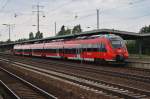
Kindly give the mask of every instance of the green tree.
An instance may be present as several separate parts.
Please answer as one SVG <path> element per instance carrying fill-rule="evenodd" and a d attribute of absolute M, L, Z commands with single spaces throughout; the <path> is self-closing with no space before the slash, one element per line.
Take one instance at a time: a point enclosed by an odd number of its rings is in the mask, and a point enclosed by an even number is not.
<path fill-rule="evenodd" d="M 43 33 L 40 33 L 40 34 L 39 38 L 42 39 L 43 37 Z"/>
<path fill-rule="evenodd" d="M 80 25 L 76 25 L 76 27 L 75 25 L 72 31 L 72 34 L 81 33 L 82 31 L 81 26 Z"/>
<path fill-rule="evenodd" d="M 9 39 L 5 42 L 7 43 L 11 43 L 11 40 Z"/>
<path fill-rule="evenodd" d="M 6 42 L 0 41 L 0 44 L 2 44 Z"/>
<path fill-rule="evenodd" d="M 141 43 L 142 49 L 142 54 L 150 54 L 150 38 L 144 38 L 141 40 L 137 40 L 136 42 L 137 44 Z M 150 33 L 150 24 L 149 26 L 145 26 L 140 29 L 139 33 Z"/>
<path fill-rule="evenodd" d="M 58 32 L 57 36 L 61 35 L 65 35 L 65 26 L 64 25 L 60 28 L 62 29 Z"/>
<path fill-rule="evenodd" d="M 23 39 L 19 39 L 14 42 L 21 42 L 29 40 L 25 38 L 21 38 Z"/>
<path fill-rule="evenodd" d="M 43 33 L 42 33 L 39 31 L 38 31 L 35 36 L 35 39 L 42 39 L 43 37 Z"/>
<path fill-rule="evenodd" d="M 67 30 L 65 30 L 65 26 L 64 25 L 60 28 L 62 29 L 58 32 L 57 36 L 62 35 L 66 35 L 71 34 L 71 29 L 67 28 Z M 81 26 L 79 25 L 78 25 L 74 26 L 74 28 L 72 30 L 72 34 L 81 33 L 82 31 Z"/>
<path fill-rule="evenodd" d="M 71 29 L 68 28 L 65 32 L 65 35 L 71 34 Z"/>
<path fill-rule="evenodd" d="M 29 35 L 29 40 L 33 40 L 34 39 L 34 35 L 33 32 L 30 32 Z"/>
<path fill-rule="evenodd" d="M 149 26 L 145 26 L 141 28 L 139 32 L 142 33 L 150 33 L 150 24 Z"/>

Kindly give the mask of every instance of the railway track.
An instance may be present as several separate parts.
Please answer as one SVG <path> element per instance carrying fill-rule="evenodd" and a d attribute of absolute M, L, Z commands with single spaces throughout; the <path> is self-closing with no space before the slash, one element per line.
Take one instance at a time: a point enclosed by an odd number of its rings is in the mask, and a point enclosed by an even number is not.
<path fill-rule="evenodd" d="M 34 60 L 37 61 L 39 63 L 45 64 L 48 65 L 62 66 L 68 68 L 76 70 L 80 70 L 80 71 L 84 70 L 82 71 L 93 72 L 99 74 L 107 75 L 112 76 L 123 78 L 129 79 L 137 81 L 145 82 L 150 83 L 150 70 L 148 73 L 149 75 L 147 76 L 145 76 L 133 74 L 133 71 L 132 74 L 128 73 L 124 73 L 113 71 L 110 69 L 97 68 L 97 67 L 88 66 L 85 64 L 70 64 L 69 62 L 69 64 L 65 62 L 66 63 L 62 62 L 64 63 L 59 63 L 56 61 L 48 61 Z"/>
<path fill-rule="evenodd" d="M 0 99 L 9 99 L 13 98 L 14 99 L 19 99 L 19 97 L 7 86 L 4 82 L 0 80 L 0 90 L 1 88 L 0 92 L 1 90 Z M 12 98 L 10 98 L 10 97 L 11 97 Z"/>
<path fill-rule="evenodd" d="M 25 60 L 19 59 L 21 60 L 17 59 L 20 61 L 24 62 L 29 61 L 33 61 L 44 64 L 49 65 L 62 66 L 68 68 L 74 69 L 77 70 L 81 70 L 89 72 L 92 72 L 105 75 L 114 76 L 122 78 L 130 79 L 132 80 L 144 82 L 150 83 L 150 72 L 149 70 L 141 69 L 137 69 L 133 70 L 133 67 L 131 73 L 123 72 L 124 73 L 117 71 L 118 72 L 111 70 L 113 68 L 107 69 L 95 67 L 92 67 L 90 64 L 89 66 L 86 64 L 75 64 L 64 62 L 60 61 L 62 62 L 58 62 L 55 60 L 56 61 L 52 60 L 44 60 L 40 58 L 41 59 L 28 59 L 26 58 Z M 134 70 L 135 72 L 136 70 L 141 72 L 141 71 L 146 73 L 149 74 L 144 76 L 142 75 L 138 75 L 134 74 Z"/>
<path fill-rule="evenodd" d="M 32 65 L 27 64 L 18 62 L 12 62 L 12 64 L 25 67 L 26 68 L 30 68 L 32 70 L 38 71 L 49 75 L 63 79 L 71 82 L 78 85 L 82 86 L 82 87 L 87 89 L 88 90 L 94 91 L 100 93 L 104 93 L 108 95 L 117 96 L 119 98 L 137 99 L 142 98 L 150 98 L 150 92 L 148 91 L 144 91 L 140 89 L 133 88 L 125 86 L 122 86 L 118 84 L 119 85 L 115 84 L 106 82 L 98 80 L 94 80 L 94 79 L 81 76 L 73 74 L 68 74 L 64 72 L 59 72 L 55 70 L 56 71 L 52 70 L 48 70 L 37 67 L 34 67 L 34 65 L 35 63 L 30 64 Z M 10 61 L 8 60 L 4 60 L 8 62 Z M 56 62 L 55 65 L 56 67 Z"/>
<path fill-rule="evenodd" d="M 11 99 L 13 98 L 14 99 L 57 99 L 57 98 L 41 89 L 25 80 L 10 72 L 5 69 L 4 69 L 0 67 L 0 76 L 1 84 L 0 82 L 1 86 L 3 86 L 5 90 L 6 88 L 7 93 L 9 93 L 11 97 Z"/>
<path fill-rule="evenodd" d="M 17 58 L 25 59 L 30 61 L 30 60 L 34 61 L 34 60 L 39 62 L 47 64 L 48 62 L 48 64 L 51 63 L 58 63 L 58 60 L 59 60 L 59 64 L 61 65 L 62 64 L 66 64 L 68 66 L 79 66 L 83 67 L 84 65 L 84 68 L 91 69 L 101 70 L 106 71 L 111 71 L 109 70 L 114 71 L 117 73 L 119 72 L 120 74 L 120 72 L 126 74 L 124 73 L 128 74 L 132 74 L 133 76 L 133 72 L 135 74 L 134 77 L 137 73 L 138 75 L 142 73 L 142 75 L 149 76 L 150 76 L 150 71 L 149 69 L 135 68 L 126 66 L 122 66 L 122 65 L 121 63 L 119 67 L 117 63 L 115 66 L 111 66 L 115 64 L 105 64 L 103 65 L 105 66 L 101 65 L 100 66 L 92 62 L 82 63 L 79 61 L 78 61 L 64 60 L 66 61 L 58 59 L 52 58 L 45 58 L 47 59 L 43 58 L 45 59 L 38 57 L 34 57 L 34 58 L 26 56 L 15 56 L 11 55 L 11 57 L 15 58 L 19 57 Z M 7 55 L 7 58 L 10 58 L 10 54 L 6 54 L 0 53 L 1 56 L 6 57 Z M 116 67 L 118 68 L 113 68 Z M 124 67 L 126 68 L 123 68 Z"/>

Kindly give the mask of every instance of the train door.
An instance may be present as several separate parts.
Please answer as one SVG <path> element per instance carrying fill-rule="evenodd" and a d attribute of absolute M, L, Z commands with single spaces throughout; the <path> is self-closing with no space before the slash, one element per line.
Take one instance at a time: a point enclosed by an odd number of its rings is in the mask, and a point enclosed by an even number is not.
<path fill-rule="evenodd" d="M 77 46 L 76 49 L 76 53 L 78 61 L 79 60 L 81 59 L 80 50 L 81 49 L 80 46 Z"/>
<path fill-rule="evenodd" d="M 46 57 L 45 50 L 45 42 L 43 42 L 42 52 L 40 53 L 42 53 L 42 57 Z"/>
<path fill-rule="evenodd" d="M 104 45 L 102 41 L 100 44 L 100 58 L 103 59 L 104 57 L 103 49 Z"/>
<path fill-rule="evenodd" d="M 60 51 L 62 54 L 61 58 L 62 57 L 64 60 L 65 56 L 65 46 L 64 48 L 65 44 L 65 42 L 64 40 L 62 50 Z"/>
<path fill-rule="evenodd" d="M 81 44 L 76 47 L 76 52 L 77 58 L 78 60 L 82 60 L 82 45 Z"/>
<path fill-rule="evenodd" d="M 60 47 L 56 48 L 56 56 L 59 57 L 59 48 Z"/>
<path fill-rule="evenodd" d="M 62 52 L 62 58 L 66 57 L 65 56 L 65 47 L 63 45 Z"/>
<path fill-rule="evenodd" d="M 101 59 L 105 59 L 105 55 L 107 51 L 106 48 L 105 43 L 101 42 L 100 45 L 100 55 Z"/>
<path fill-rule="evenodd" d="M 102 52 L 101 48 L 102 50 L 102 43 L 100 42 L 99 46 L 99 50 L 100 54 L 99 52 L 100 55 L 99 55 L 101 59 L 103 57 Z"/>

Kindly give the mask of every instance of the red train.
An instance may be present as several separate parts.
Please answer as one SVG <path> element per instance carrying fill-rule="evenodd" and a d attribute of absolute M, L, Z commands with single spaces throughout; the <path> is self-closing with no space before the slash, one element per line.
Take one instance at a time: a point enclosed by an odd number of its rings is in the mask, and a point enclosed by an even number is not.
<path fill-rule="evenodd" d="M 98 62 L 101 61 L 114 61 L 121 62 L 125 61 L 128 57 L 128 52 L 125 44 L 123 39 L 120 37 L 116 35 L 112 34 L 104 34 L 106 35 L 101 35 L 83 36 L 77 37 L 73 39 L 68 40 L 66 39 L 58 39 L 52 40 L 48 42 L 44 43 L 26 44 L 15 45 L 14 48 L 14 54 L 19 55 L 37 56 L 42 57 L 51 57 L 67 59 L 86 60 L 90 60 Z"/>

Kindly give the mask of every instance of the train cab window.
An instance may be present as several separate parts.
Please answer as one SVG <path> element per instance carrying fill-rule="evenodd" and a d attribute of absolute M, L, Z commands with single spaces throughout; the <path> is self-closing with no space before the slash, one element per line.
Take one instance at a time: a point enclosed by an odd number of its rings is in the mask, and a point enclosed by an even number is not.
<path fill-rule="evenodd" d="M 124 41 L 118 38 L 114 38 L 110 39 L 113 49 L 114 48 L 120 48 L 124 46 L 123 42 Z"/>

